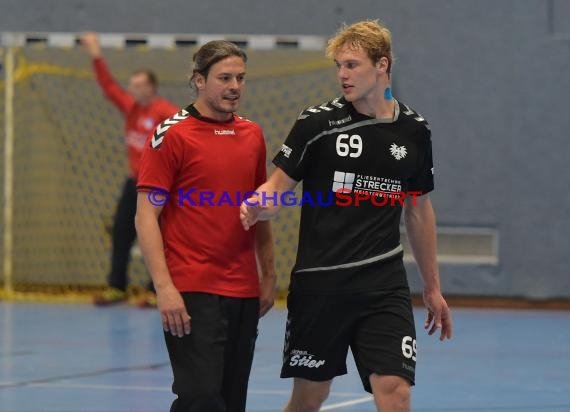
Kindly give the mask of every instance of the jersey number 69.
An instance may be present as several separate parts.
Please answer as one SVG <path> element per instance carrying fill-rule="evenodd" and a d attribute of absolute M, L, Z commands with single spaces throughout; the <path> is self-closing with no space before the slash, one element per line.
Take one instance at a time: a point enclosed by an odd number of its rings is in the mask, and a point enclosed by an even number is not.
<path fill-rule="evenodd" d="M 363 148 L 362 138 L 358 135 L 339 134 L 336 141 L 336 150 L 338 155 L 342 157 L 346 157 L 347 155 L 353 158 L 357 158 L 361 155 Z"/>

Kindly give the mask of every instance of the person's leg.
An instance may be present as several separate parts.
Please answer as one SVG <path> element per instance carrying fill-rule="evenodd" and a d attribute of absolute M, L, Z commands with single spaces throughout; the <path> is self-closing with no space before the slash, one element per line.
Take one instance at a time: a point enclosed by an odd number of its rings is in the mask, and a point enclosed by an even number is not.
<path fill-rule="evenodd" d="M 146 287 L 148 291 L 154 294 L 156 294 L 156 293 L 152 279 L 151 278 L 147 284 L 147 287 Z"/>
<path fill-rule="evenodd" d="M 301 378 L 294 378 L 292 394 L 290 399 L 283 412 L 317 412 L 320 410 L 322 403 L 327 399 L 333 379 L 321 382 L 311 381 Z"/>
<path fill-rule="evenodd" d="M 228 337 L 224 357 L 224 372 L 222 394 L 227 406 L 227 412 L 245 412 L 246 408 L 247 390 L 254 353 L 259 316 L 259 298 L 233 298 L 227 297 L 222 299 L 222 307 L 228 326 Z"/>
<path fill-rule="evenodd" d="M 221 297 L 217 295 L 191 292 L 182 294 L 186 307 L 191 318 L 191 333 L 181 338 L 173 336 L 169 333 L 164 333 L 174 377 L 172 389 L 177 396 L 171 407 L 170 412 L 189 412 L 196 411 L 227 412 L 225 402 L 222 396 L 222 389 L 224 369 L 224 352 L 227 342 L 227 324 L 220 301 Z"/>
<path fill-rule="evenodd" d="M 125 183 L 121 197 L 118 204 L 114 220 L 112 236 L 112 246 L 111 269 L 109 277 L 109 286 L 126 292 L 127 282 L 127 273 L 131 249 L 136 238 L 136 230 L 134 222 L 136 211 L 137 194 L 135 181 L 130 177 Z"/>
<path fill-rule="evenodd" d="M 399 376 L 379 375 L 373 373 L 370 377 L 370 383 L 374 397 L 376 407 L 378 411 L 387 412 L 410 412 L 410 401 L 411 393 L 409 381 Z"/>
<path fill-rule="evenodd" d="M 366 307 L 358 324 L 351 347 L 358 370 L 364 387 L 366 391 L 373 393 L 377 410 L 384 412 L 406 412 L 410 410 L 410 390 L 415 378 L 416 352 L 415 329 L 411 301 L 408 289 L 401 289 L 390 292 L 371 292 L 363 293 L 360 298 Z"/>
<path fill-rule="evenodd" d="M 136 236 L 136 230 L 134 224 L 134 219 L 136 211 L 136 187 L 133 179 L 127 179 L 124 185 L 122 193 L 117 207 L 113 225 L 112 234 L 111 268 L 108 278 L 108 283 L 109 289 L 102 293 L 94 297 L 94 304 L 100 306 L 112 305 L 126 301 L 127 275 L 127 270 L 130 257 L 130 250 Z"/>
<path fill-rule="evenodd" d="M 287 299 L 288 315 L 285 337 L 283 363 L 281 374 L 281 378 L 294 377 L 292 395 L 284 411 L 291 412 L 318 411 L 328 396 L 332 379 L 336 376 L 346 374 L 346 358 L 354 324 L 354 305 L 359 303 L 353 301 L 346 295 L 322 295 L 310 293 L 302 293 L 290 292 Z"/>

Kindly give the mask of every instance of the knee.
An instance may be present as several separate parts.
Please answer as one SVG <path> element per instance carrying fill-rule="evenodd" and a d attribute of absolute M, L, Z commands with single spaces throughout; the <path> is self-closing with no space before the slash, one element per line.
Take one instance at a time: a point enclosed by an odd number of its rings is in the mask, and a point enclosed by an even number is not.
<path fill-rule="evenodd" d="M 327 396 L 322 397 L 314 397 L 306 399 L 299 403 L 297 409 L 294 410 L 294 412 L 319 412 L 321 408 L 323 402 L 326 400 Z"/>
<path fill-rule="evenodd" d="M 321 390 L 317 390 L 309 392 L 308 391 L 301 394 L 293 394 L 293 395 L 289 403 L 283 412 L 317 412 L 320 410 L 321 406 L 328 397 L 329 393 L 329 388 Z"/>
<path fill-rule="evenodd" d="M 394 404 L 397 405 L 401 408 L 407 407 L 409 405 L 410 401 L 411 392 L 409 384 L 404 382 L 393 387 L 391 392 L 389 395 L 392 399 Z"/>
<path fill-rule="evenodd" d="M 410 404 L 411 390 L 409 382 L 403 378 L 396 376 L 386 376 L 372 375 L 370 379 L 375 397 L 381 397 L 386 404 L 393 405 L 396 409 L 394 410 L 407 410 Z"/>

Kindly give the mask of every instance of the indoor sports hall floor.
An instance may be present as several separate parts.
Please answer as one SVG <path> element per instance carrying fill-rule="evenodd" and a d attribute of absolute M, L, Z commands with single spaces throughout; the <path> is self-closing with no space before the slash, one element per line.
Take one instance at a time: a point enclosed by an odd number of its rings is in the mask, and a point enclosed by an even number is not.
<path fill-rule="evenodd" d="M 14 303 L 0 302 L 0 412 L 150 412 L 167 411 L 173 398 L 170 390 L 171 374 L 163 341 L 158 313 L 154 310 L 143 310 L 129 306 L 100 309 L 87 305 Z M 418 330 L 419 363 L 416 386 L 413 390 L 413 411 L 453 412 L 508 411 L 556 412 L 570 411 L 570 311 L 538 311 L 483 309 L 454 309 L 455 330 L 453 340 L 442 343 Z M 247 411 L 279 411 L 288 396 L 291 381 L 278 379 L 285 313 L 284 309 L 274 309 L 262 320 L 250 385 Z M 369 397 L 363 392 L 351 358 L 348 365 L 349 374 L 336 380 L 323 411 L 376 411 Z M 423 320 L 423 310 L 416 309 L 417 324 Z"/>

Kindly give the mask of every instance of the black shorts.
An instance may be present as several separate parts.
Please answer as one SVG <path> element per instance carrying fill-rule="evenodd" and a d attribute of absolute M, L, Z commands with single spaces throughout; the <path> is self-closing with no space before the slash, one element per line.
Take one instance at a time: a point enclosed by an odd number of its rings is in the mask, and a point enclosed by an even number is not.
<path fill-rule="evenodd" d="M 173 391 L 178 396 L 170 409 L 175 412 L 192 410 L 215 412 L 241 412 L 245 411 L 248 382 L 253 358 L 259 315 L 259 298 L 235 298 L 196 292 L 181 293 L 191 319 L 191 333 L 181 338 L 175 337 L 168 333 L 164 333 L 174 376 Z"/>
<path fill-rule="evenodd" d="M 290 292 L 287 300 L 288 316 L 285 337 L 283 364 L 281 378 L 299 377 L 314 381 L 325 381 L 346 373 L 346 359 L 349 346 L 352 351 L 365 391 L 371 392 L 369 377 L 373 374 L 402 376 L 414 386 L 416 359 L 416 337 L 412 305 L 409 289 L 405 287 L 389 291 L 376 290 L 345 293 L 325 294 L 295 290 Z"/>

